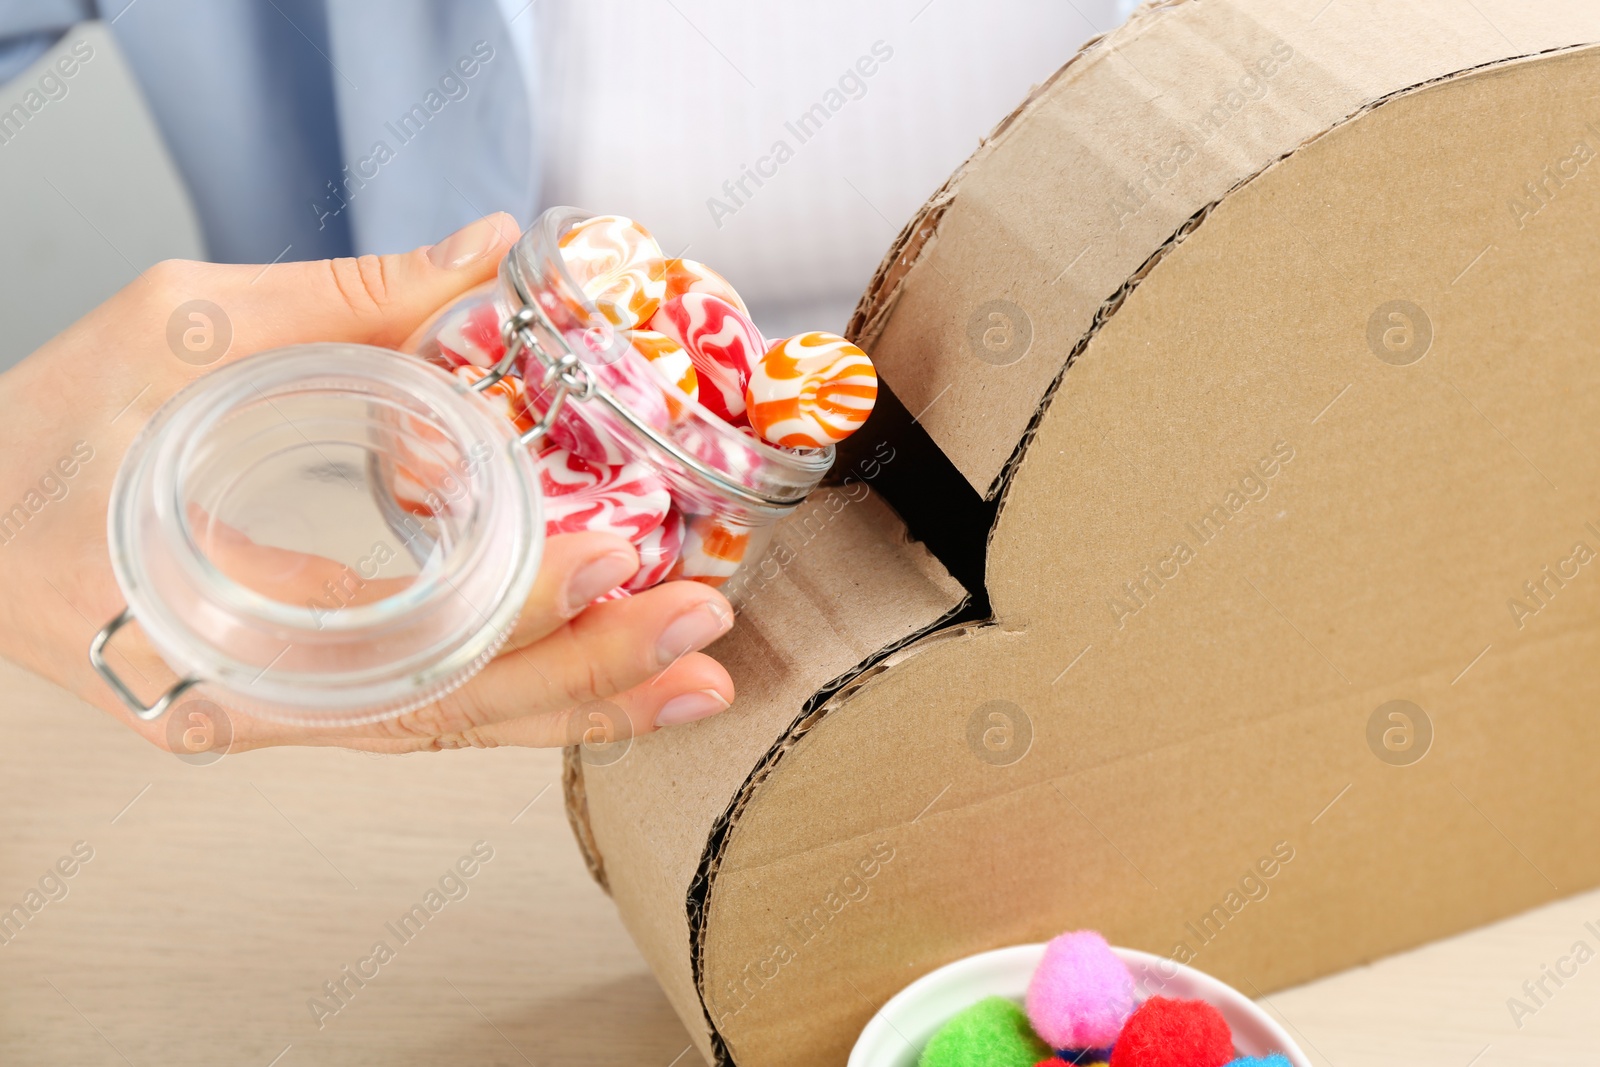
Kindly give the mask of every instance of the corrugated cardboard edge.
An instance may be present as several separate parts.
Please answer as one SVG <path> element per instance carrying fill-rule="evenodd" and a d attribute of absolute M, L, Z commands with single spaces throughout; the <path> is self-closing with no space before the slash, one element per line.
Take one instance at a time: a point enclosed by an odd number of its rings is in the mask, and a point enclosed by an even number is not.
<path fill-rule="evenodd" d="M 1197 209 L 1169 239 L 1159 246 L 1126 282 L 1100 306 L 1085 333 L 1072 347 L 1062 367 L 1050 383 L 1024 434 L 989 490 L 989 495 L 999 497 L 1001 512 L 1014 473 L 1021 462 L 1066 374 L 1110 318 L 1151 270 L 1197 229 L 1224 200 L 1296 152 L 1384 105 L 1435 85 L 1486 70 L 1537 60 L 1542 57 L 1593 47 L 1596 42 L 1583 42 L 1543 50 L 1476 65 L 1403 88 L 1372 101 L 1317 135 L 1307 138 L 1234 185 L 1223 196 Z"/>
<path fill-rule="evenodd" d="M 1075 63 L 1094 52 L 1110 35 L 1094 36 L 1043 82 L 1039 84 L 979 142 L 979 146 L 913 216 L 894 239 L 854 309 L 846 330 L 847 339 L 870 352 L 892 313 L 906 279 L 936 233 L 946 209 L 954 202 L 963 179 L 999 138 L 1038 103 Z M 1149 0 L 1134 12 L 1126 25 L 1134 25 L 1147 18 L 1159 17 L 1165 10 L 1194 0 Z"/>
<path fill-rule="evenodd" d="M 567 818 L 582 857 L 591 876 L 601 889 L 610 895 L 610 888 L 602 856 L 597 845 L 589 818 L 588 800 L 582 772 L 581 746 L 568 746 L 563 753 L 562 782 Z"/>
<path fill-rule="evenodd" d="M 1397 89 L 1580 40 L 1558 4 L 1526 12 L 1500 0 L 1415 2 L 1393 5 L 1344 0 L 1327 13 L 1243 0 L 1190 0 L 1148 9 L 1120 29 L 1090 44 L 1000 126 L 903 232 L 849 326 L 878 358 L 881 378 L 909 409 L 924 412 L 922 427 L 978 492 L 994 500 L 1007 458 L 1060 363 L 1068 345 L 1086 329 L 1098 306 L 1181 221 L 1258 169 L 1262 163 Z M 1051 183 L 1033 193 L 1065 191 L 1064 181 L 1080 179 L 1101 192 L 1061 206 L 1084 250 L 1049 247 L 1029 282 L 990 293 L 977 290 L 1005 276 L 1009 257 L 1038 254 L 1025 238 L 982 237 L 997 191 L 988 182 L 988 162 L 1023 160 L 1040 152 L 1039 131 L 1055 123 L 1083 134 Z M 1228 36 L 1292 44 L 1302 79 L 1271 90 L 1270 121 L 1230 120 L 1226 155 L 1210 153 L 1140 195 L 1124 223 L 1113 221 L 1107 209 L 1122 193 L 1104 183 L 1127 178 L 1145 182 L 1161 137 L 1180 137 L 1199 122 L 1213 88 L 1249 69 L 1250 58 Z M 971 318 L 996 296 L 1046 318 L 1035 322 L 1031 359 L 991 365 L 970 348 Z M 1141 101 L 1130 58 L 1183 50 L 1186 41 L 1215 44 L 1215 55 L 1190 48 L 1180 74 L 1163 75 L 1156 96 Z M 1407 48 L 1350 51 L 1363 29 L 1412 43 Z M 907 287 L 912 276 L 936 273 L 940 279 Z M 1143 125 L 1137 109 L 1149 102 L 1155 119 Z M 1497 30 L 1497 23 L 1514 29 L 1516 44 Z M 1103 112 L 1094 109 L 1101 94 L 1109 101 Z M 994 418 L 974 414 L 995 407 Z"/>
<path fill-rule="evenodd" d="M 728 834 L 760 785 L 787 752 L 795 746 L 832 708 L 849 699 L 850 695 L 877 675 L 889 669 L 905 657 L 899 654 L 908 649 L 926 647 L 928 642 L 962 636 L 972 631 L 973 627 L 962 625 L 946 626 L 949 619 L 959 615 L 966 604 L 963 600 L 944 618 L 880 651 L 833 680 L 809 699 L 783 736 L 750 773 L 725 812 L 714 824 L 696 878 L 691 885 L 688 904 L 694 957 L 693 968 L 697 987 L 701 986 L 703 969 L 705 901 L 725 847 Z"/>
<path fill-rule="evenodd" d="M 624 922 L 701 1051 L 710 1058 L 710 1030 L 697 1024 L 705 1010 L 693 977 L 689 890 L 697 878 L 706 840 L 728 814 L 730 799 L 743 791 L 752 769 L 768 758 L 774 741 L 790 735 L 796 718 L 812 710 L 818 693 L 862 672 L 865 663 L 959 612 L 967 593 L 922 545 L 908 538 L 903 524 L 870 488 L 876 469 L 863 461 L 848 487 L 822 490 L 777 529 L 768 581 L 748 595 L 738 627 L 709 650 L 733 675 L 740 694 L 730 711 L 702 722 L 637 738 L 623 759 L 572 766 L 565 782 L 569 812 L 594 869 L 602 871 Z M 884 464 L 910 462 L 886 451 L 877 460 Z"/>
<path fill-rule="evenodd" d="M 715 823 L 689 894 L 688 907 L 692 973 L 696 989 L 700 996 L 714 1063 L 720 1067 L 734 1063 L 723 1036 L 708 1011 L 704 1010 L 706 917 L 708 896 L 733 827 L 763 782 L 784 758 L 822 718 L 877 676 L 934 642 L 962 638 L 983 626 L 948 625 L 942 620 L 864 661 L 812 696 L 785 734 L 752 771 L 722 817 Z M 947 619 L 959 614 L 966 601 L 952 610 Z"/>

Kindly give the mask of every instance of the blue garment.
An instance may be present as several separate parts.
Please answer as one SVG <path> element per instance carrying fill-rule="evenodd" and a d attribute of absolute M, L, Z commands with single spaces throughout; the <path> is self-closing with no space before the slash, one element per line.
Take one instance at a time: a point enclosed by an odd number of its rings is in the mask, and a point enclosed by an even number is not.
<path fill-rule="evenodd" d="M 432 242 L 472 219 L 499 209 L 530 219 L 538 201 L 533 125 L 526 80 L 497 0 L 0 0 L 0 82 L 17 74 L 74 24 L 92 16 L 104 19 L 132 70 L 193 200 L 211 259 L 221 262 L 269 262 L 400 251 Z"/>

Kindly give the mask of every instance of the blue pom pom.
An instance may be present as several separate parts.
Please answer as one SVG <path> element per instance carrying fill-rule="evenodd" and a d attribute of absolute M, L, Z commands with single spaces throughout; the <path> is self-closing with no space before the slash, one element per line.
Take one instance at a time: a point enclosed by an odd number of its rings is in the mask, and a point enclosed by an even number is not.
<path fill-rule="evenodd" d="M 1070 1064 L 1079 1065 L 1100 1064 L 1109 1062 L 1111 1056 L 1112 1046 L 1101 1048 L 1079 1049 L 1068 1049 L 1056 1050 L 1055 1055 L 1060 1059 Z M 1274 1064 L 1270 1067 L 1279 1067 Z"/>
<path fill-rule="evenodd" d="M 1281 1054 L 1275 1053 L 1264 1057 L 1241 1057 L 1230 1062 L 1226 1067 L 1291 1067 L 1287 1058 Z"/>

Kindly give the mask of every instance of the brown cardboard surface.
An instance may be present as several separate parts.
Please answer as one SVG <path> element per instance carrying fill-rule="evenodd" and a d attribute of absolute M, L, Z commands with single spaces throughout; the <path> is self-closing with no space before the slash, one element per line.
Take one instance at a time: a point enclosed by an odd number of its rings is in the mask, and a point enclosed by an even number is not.
<path fill-rule="evenodd" d="M 902 235 L 917 251 L 884 276 L 857 317 L 892 388 L 938 443 L 972 484 L 1002 496 L 986 562 L 992 621 L 927 634 L 961 597 L 875 498 L 845 510 L 720 648 L 742 689 L 735 715 L 639 742 L 622 764 L 581 768 L 588 829 L 625 920 L 706 1055 L 754 1065 L 839 1063 L 871 1011 L 917 974 L 969 952 L 1088 924 L 1125 944 L 1186 958 L 1251 992 L 1264 992 L 1598 883 L 1600 813 L 1590 768 L 1600 631 L 1600 559 L 1558 585 L 1541 569 L 1570 567 L 1576 541 L 1600 551 L 1600 361 L 1595 360 L 1600 223 L 1600 48 L 1514 58 L 1600 39 L 1600 4 L 1388 4 L 1191 0 L 1145 13 L 1086 52 L 1031 101 Z M 1134 179 L 1193 124 L 1192 106 L 1282 43 L 1293 55 L 1126 220 L 1108 213 L 1093 191 Z M 1028 354 L 1006 368 L 972 357 L 966 311 L 994 300 L 1032 325 Z M 1435 735 L 1423 761 L 1400 767 L 1367 732 L 1389 700 L 1419 705 Z M 1022 757 L 1003 766 L 981 758 L 968 728 L 996 706 L 1032 735 Z M 1263 863 L 1267 891 L 1201 938 L 1205 917 Z"/>
<path fill-rule="evenodd" d="M 1168 955 L 1187 942 L 1198 966 L 1262 993 L 1464 928 L 1600 881 L 1600 858 L 1582 845 L 1600 830 L 1600 805 L 1586 755 L 1600 739 L 1592 665 L 1600 654 L 1600 581 L 1568 584 L 1519 630 L 1505 601 L 1581 540 L 1599 549 L 1600 381 L 1590 293 L 1600 284 L 1600 187 L 1583 178 L 1520 231 L 1504 202 L 1534 160 L 1562 157 L 1600 114 L 1600 49 L 1459 78 L 1389 105 L 1312 143 L 1228 198 L 1132 292 L 1064 379 L 1009 487 L 989 555 L 994 624 L 962 639 L 917 646 L 823 718 L 769 775 L 730 836 L 709 901 L 703 987 L 720 1033 L 739 1064 L 839 1063 L 870 1012 L 917 974 L 974 951 L 1091 925 L 1120 943 Z M 1389 699 L 1412 700 L 1432 717 L 1435 751 L 1414 767 L 1387 766 L 1366 747 L 1367 719 Z M 1365 338 L 1370 314 L 1400 292 L 1428 311 L 1435 337 L 1427 356 L 1404 368 L 1377 359 Z M 967 748 L 967 718 L 998 699 L 1032 722 L 1032 748 L 1013 766 L 989 766 Z M 1202 944 L 1189 930 L 1279 841 L 1295 852 L 1262 899 Z M 1273 451 L 1292 455 L 1206 544 L 1189 527 Z M 1123 590 L 1182 541 L 1195 555 L 1137 603 Z M 1497 113 L 1519 116 L 1512 151 Z M 892 854 L 869 879 L 855 865 Z M 1575 89 L 1554 103 L 1546 80 Z"/>
<path fill-rule="evenodd" d="M 964 600 L 964 591 L 918 546 L 905 544 L 896 516 L 859 479 L 820 491 L 779 529 L 770 565 L 752 590 L 734 631 L 710 650 L 730 669 L 739 691 L 735 707 L 711 720 L 637 739 L 622 758 L 602 765 L 586 760 L 567 780 L 568 806 L 592 835 L 586 848 L 592 870 L 601 871 L 626 924 L 676 1008 L 709 1058 L 709 1037 L 693 976 L 686 901 L 695 889 L 703 853 L 753 769 L 769 756 L 775 740 L 786 736 L 814 693 L 832 679 L 852 674 L 881 651 L 935 625 Z M 893 452 L 883 452 L 877 462 L 893 463 Z"/>
<path fill-rule="evenodd" d="M 983 146 L 892 247 L 853 325 L 874 356 L 882 377 L 914 412 L 928 408 L 921 422 L 977 490 L 989 494 L 1054 377 L 1105 302 L 1184 221 L 1277 158 L 1389 93 L 1483 64 L 1600 38 L 1600 7 L 1579 1 L 1525 5 L 1511 0 L 1348 0 L 1293 3 L 1269 0 L 1192 1 L 1145 11 L 1124 28 L 1092 44 Z M 997 299 L 1019 306 L 1031 320 L 1033 346 L 1019 362 L 1001 368 L 973 356 L 971 336 Z M 1241 89 L 1241 79 L 1254 76 L 1264 89 Z M 1273 51 L 1286 45 L 1293 55 L 1285 62 Z"/>

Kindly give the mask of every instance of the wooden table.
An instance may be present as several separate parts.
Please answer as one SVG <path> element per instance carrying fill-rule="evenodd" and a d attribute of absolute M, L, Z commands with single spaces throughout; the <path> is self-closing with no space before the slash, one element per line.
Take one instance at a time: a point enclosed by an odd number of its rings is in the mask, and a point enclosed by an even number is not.
<path fill-rule="evenodd" d="M 195 766 L 149 747 L 105 716 L 1 661 L 0 914 L 47 880 L 39 908 L 0 948 L 0 1065 L 300 1067 L 304 1065 L 686 1067 L 699 1059 L 603 894 L 591 883 L 570 838 L 561 805 L 557 752 L 504 750 L 393 757 L 310 749 L 257 752 Z M 1600 953 L 1600 893 L 1590 893 L 1421 950 L 1270 997 L 1269 1006 L 1298 1034 L 1317 1064 L 1482 1067 L 1518 1063 L 1567 1064 L 1600 1060 L 1600 960 L 1586 963 L 1537 1007 L 1521 989 L 1581 940 Z M 466 856 L 471 878 L 447 878 L 431 913 L 425 895 Z M 1538 1010 L 1515 1024 L 1506 1001 L 1514 995 Z M 415 903 L 428 918 L 394 932 Z M 64 857 L 72 877 L 46 879 Z M 345 984 L 341 1000 L 326 997 L 330 980 Z M 372 954 L 380 938 L 390 946 L 389 959 Z"/>

